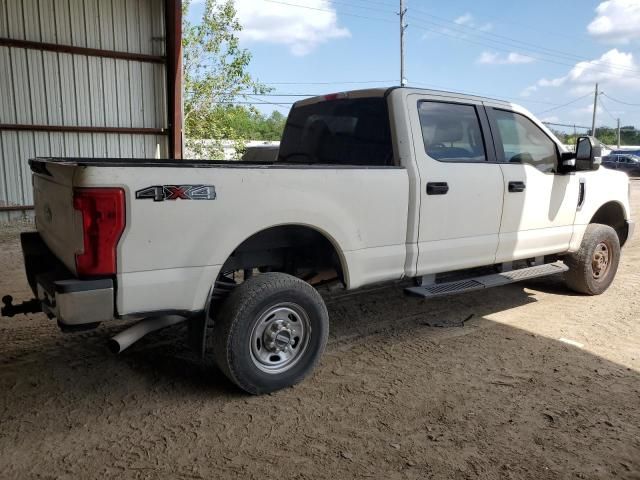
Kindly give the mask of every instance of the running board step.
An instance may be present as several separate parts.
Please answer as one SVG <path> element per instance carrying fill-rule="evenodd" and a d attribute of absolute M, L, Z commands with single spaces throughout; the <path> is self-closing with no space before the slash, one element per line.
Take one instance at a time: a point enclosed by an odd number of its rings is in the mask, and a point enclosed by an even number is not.
<path fill-rule="evenodd" d="M 551 263 L 494 274 L 480 276 L 463 280 L 425 285 L 405 288 L 405 292 L 412 295 L 429 298 L 448 295 L 501 286 L 525 280 L 554 274 L 567 271 L 568 267 L 562 262 Z"/>

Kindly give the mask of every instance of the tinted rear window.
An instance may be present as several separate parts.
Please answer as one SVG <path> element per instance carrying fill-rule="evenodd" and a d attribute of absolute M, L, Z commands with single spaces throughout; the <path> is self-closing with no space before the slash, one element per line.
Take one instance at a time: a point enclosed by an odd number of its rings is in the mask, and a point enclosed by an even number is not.
<path fill-rule="evenodd" d="M 382 98 L 363 98 L 331 100 L 294 108 L 290 114 L 285 127 L 278 156 L 279 162 L 309 164 L 329 164 L 373 166 L 393 165 L 393 155 L 386 100 Z"/>

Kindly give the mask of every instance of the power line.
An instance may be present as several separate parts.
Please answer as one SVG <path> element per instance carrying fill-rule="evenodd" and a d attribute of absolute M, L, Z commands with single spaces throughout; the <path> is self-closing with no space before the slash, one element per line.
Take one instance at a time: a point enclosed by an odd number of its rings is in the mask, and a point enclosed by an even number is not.
<path fill-rule="evenodd" d="M 584 41 L 583 37 L 568 35 L 554 30 L 537 28 L 527 24 L 515 21 L 515 20 L 504 17 L 477 17 L 473 16 L 479 20 L 482 20 L 500 24 L 517 25 L 524 27 L 530 30 L 574 40 Z M 378 1 L 370 0 L 351 0 L 357 2 L 371 4 L 375 4 L 392 7 L 396 7 L 393 4 L 377 0 Z M 413 9 L 413 11 L 424 14 L 426 14 L 424 11 Z M 331 2 L 335 4 L 335 1 Z"/>
<path fill-rule="evenodd" d="M 539 115 L 565 107 L 575 103 L 587 97 L 591 96 L 591 92 L 587 94 L 577 98 L 569 102 L 562 104 L 556 106 L 536 113 L 536 115 Z"/>
<path fill-rule="evenodd" d="M 445 28 L 461 30 L 473 30 L 475 36 L 488 41 L 521 49 L 528 47 L 529 52 L 533 49 L 534 53 L 559 58 L 568 59 L 572 61 L 588 62 L 593 65 L 598 65 L 609 66 L 631 72 L 640 74 L 640 70 L 635 68 L 630 68 L 624 65 L 590 59 L 584 56 L 578 55 L 574 53 L 567 52 L 516 39 L 503 35 L 486 31 L 479 27 L 460 24 L 443 17 L 427 13 L 421 10 L 412 9 L 412 11 L 437 20 L 437 22 L 417 17 L 412 13 L 408 14 L 412 17 L 420 21 Z M 378 12 L 389 13 L 387 10 L 368 6 L 355 5 L 339 0 L 332 0 L 332 4 L 344 5 L 350 8 L 358 8 Z M 374 3 L 391 6 L 391 4 L 376 2 L 367 2 Z M 450 25 L 443 27 L 442 22 L 444 22 Z M 297 5 L 304 8 L 313 8 L 302 5 Z M 494 39 L 485 37 L 495 37 L 501 40 Z"/>
<path fill-rule="evenodd" d="M 413 24 L 414 27 L 422 30 L 431 32 L 440 35 L 464 41 L 470 43 L 483 46 L 492 48 L 503 52 L 510 53 L 512 52 L 512 50 L 499 47 L 483 42 L 464 37 L 465 36 L 456 35 L 436 29 L 422 25 Z M 526 54 L 523 54 L 523 56 L 536 60 L 544 61 L 561 65 L 568 66 L 574 66 L 569 64 L 565 63 L 558 62 L 551 60 Z"/>
<path fill-rule="evenodd" d="M 527 24 L 523 23 L 504 17 L 484 17 L 485 20 L 489 20 L 498 23 L 510 25 L 518 25 L 535 32 L 538 32 L 546 34 L 550 34 L 558 37 L 562 37 L 568 39 L 584 42 L 585 37 L 580 37 L 561 33 L 557 30 L 537 28 Z"/>
<path fill-rule="evenodd" d="M 540 122 L 546 125 L 563 127 L 572 128 L 578 128 L 582 129 L 589 130 L 591 127 L 572 124 L 567 124 L 559 123 L 549 122 L 543 121 L 545 122 Z"/>
<path fill-rule="evenodd" d="M 303 94 L 285 93 L 280 94 L 276 93 L 265 93 L 243 92 L 238 92 L 239 96 L 247 95 L 252 95 L 260 97 L 312 97 L 325 95 L 327 93 L 314 93 L 316 94 L 307 93 Z"/>
<path fill-rule="evenodd" d="M 631 106 L 640 106 L 640 104 L 634 103 L 630 103 L 618 100 L 614 98 L 603 92 L 604 93 L 600 94 L 615 102 L 621 104 Z"/>
<path fill-rule="evenodd" d="M 517 103 L 531 103 L 555 106 L 560 107 L 566 105 L 557 103 L 546 101 L 527 98 L 517 99 L 499 94 L 466 90 L 457 90 L 449 87 L 421 82 L 410 82 L 410 86 L 418 86 L 433 90 L 445 91 L 451 93 L 467 95 L 474 95 L 482 97 L 504 99 L 510 101 L 514 101 Z M 296 98 L 309 97 L 325 96 L 327 92 L 309 93 L 282 93 L 272 92 L 266 93 L 244 92 L 238 92 L 237 96 L 252 95 L 258 97 L 292 97 Z"/>
<path fill-rule="evenodd" d="M 485 41 L 474 40 L 445 32 L 437 29 L 427 27 L 423 25 L 414 25 L 416 28 L 441 35 L 492 48 L 503 52 L 512 53 L 511 50 L 499 47 L 487 42 L 492 42 L 499 45 L 505 45 L 511 48 L 523 48 L 505 42 L 488 38 L 475 34 L 475 37 Z M 631 72 L 640 74 L 640 70 L 634 69 L 630 69 L 624 66 L 596 60 L 591 60 L 572 54 L 565 53 L 544 47 L 535 47 L 557 53 L 533 52 L 546 56 L 560 58 L 569 56 L 573 57 L 574 61 L 579 59 L 590 64 L 596 71 L 607 72 L 597 67 L 608 65 Z M 320 8 L 274 0 L 262 0 L 266 2 L 284 5 L 311 10 L 335 13 L 334 10 Z M 575 67 L 575 65 L 529 54 L 521 54 L 525 57 L 549 63 L 571 67 Z M 393 22 L 393 20 L 372 17 L 345 12 L 341 12 L 342 15 L 352 16 L 370 20 L 388 22 Z M 456 24 L 448 20 L 443 20 L 456 25 L 457 29 L 474 29 L 473 27 L 465 26 Z M 489 34 L 507 39 L 511 42 L 525 43 L 505 36 L 494 34 Z M 442 25 L 428 20 L 421 20 L 435 25 L 442 28 Z M 366 8 L 371 10 L 371 7 L 364 7 L 356 5 L 351 6 L 355 8 Z M 482 32 L 482 35 L 487 35 L 487 32 Z M 433 17 L 433 15 L 425 14 Z"/>
<path fill-rule="evenodd" d="M 285 108 L 289 108 L 292 103 L 288 103 L 272 102 L 262 100 L 252 96 L 253 95 L 246 95 L 246 97 L 250 98 L 250 99 L 265 103 L 270 105 L 277 106 Z"/>
<path fill-rule="evenodd" d="M 477 35 L 491 36 L 506 40 L 506 41 L 532 47 L 539 50 L 547 51 L 546 55 L 559 56 L 575 60 L 584 61 L 592 64 L 596 62 L 603 65 L 608 65 L 630 71 L 640 74 L 640 69 L 634 68 L 629 68 L 624 65 L 590 59 L 584 56 L 578 55 L 574 53 L 567 52 L 516 39 L 508 36 L 490 32 L 474 26 L 461 24 L 443 17 L 431 14 L 414 8 L 412 11 L 428 17 L 436 19 L 441 22 L 445 22 L 452 25 L 459 29 L 461 28 L 473 30 L 479 32 Z M 418 20 L 426 21 L 432 23 L 426 20 L 418 18 Z M 494 40 L 487 39 L 491 41 L 496 41 Z"/>
<path fill-rule="evenodd" d="M 294 7 L 302 8 L 310 10 L 326 12 L 331 13 L 335 13 L 334 10 L 315 7 L 310 6 L 291 3 L 275 0 L 262 0 L 269 3 L 284 5 Z M 394 23 L 393 20 L 373 17 L 351 13 L 341 12 L 342 15 L 350 16 L 360 18 L 385 22 L 390 22 Z"/>
<path fill-rule="evenodd" d="M 340 5 L 345 6 L 349 8 L 358 8 L 378 12 L 389 14 L 395 13 L 396 5 L 383 4 L 392 8 L 392 10 L 383 9 L 369 6 L 355 5 L 351 4 L 351 3 L 338 0 L 331 0 L 331 5 Z M 365 3 L 379 3 L 377 2 L 367 2 Z"/>
<path fill-rule="evenodd" d="M 397 80 L 365 80 L 363 81 L 325 81 L 303 82 L 262 82 L 266 85 L 336 85 L 359 84 L 376 84 L 381 83 L 392 84 Z"/>
<path fill-rule="evenodd" d="M 419 82 L 411 82 L 410 86 L 415 85 L 424 87 L 429 89 L 461 94 L 468 95 L 475 95 L 490 98 L 502 98 L 506 100 L 522 103 L 533 103 L 547 105 L 559 106 L 561 104 L 541 100 L 529 99 L 530 98 L 515 99 L 512 97 L 505 97 L 499 94 L 473 91 L 466 90 L 462 91 L 443 86 L 436 85 Z M 252 95 L 259 97 L 293 97 L 298 98 L 307 97 L 314 97 L 326 95 L 326 92 L 314 93 L 276 93 L 272 92 L 266 93 L 244 92 L 238 92 L 237 96 Z"/>
<path fill-rule="evenodd" d="M 457 90 L 450 87 L 420 82 L 411 82 L 411 86 L 417 86 L 433 90 L 443 91 L 456 94 L 473 95 L 489 98 L 497 98 L 524 104 L 531 103 L 549 105 L 560 108 L 568 104 L 560 104 L 552 102 L 528 98 L 516 99 L 512 97 L 507 97 L 500 94 L 467 90 Z M 233 94 L 238 97 L 249 97 L 254 98 L 259 97 L 294 98 L 308 98 L 322 96 L 328 92 L 301 93 L 285 92 L 277 93 L 279 92 L 258 93 L 251 91 L 241 91 Z M 395 82 L 392 80 L 373 80 L 369 81 L 356 81 L 348 82 L 333 81 L 311 82 L 277 82 L 265 83 L 265 85 L 279 85 L 283 84 L 290 85 L 330 85 L 372 83 L 390 83 Z M 552 109 L 547 109 L 537 114 L 545 113 Z M 585 97 L 581 97 L 569 103 L 569 104 L 579 100 Z M 238 103 L 230 101 L 226 103 Z M 265 104 L 268 101 L 264 100 Z"/>
<path fill-rule="evenodd" d="M 398 4 L 379 1 L 369 0 L 352 0 L 354 1 L 362 3 L 370 4 L 374 4 L 392 7 L 392 8 L 396 9 L 397 5 Z M 332 3 L 336 3 L 335 0 L 332 0 Z"/>
<path fill-rule="evenodd" d="M 624 65 L 608 62 L 596 60 L 592 60 L 586 57 L 546 47 L 536 44 L 516 39 L 503 35 L 486 31 L 479 27 L 459 24 L 445 18 L 430 14 L 422 13 L 426 16 L 437 19 L 438 22 L 422 19 L 414 16 L 417 20 L 421 21 L 445 28 L 461 30 L 471 30 L 475 31 L 474 35 L 487 41 L 494 42 L 499 44 L 530 51 L 537 54 L 566 59 L 573 61 L 587 62 L 593 65 L 598 65 L 609 66 L 638 74 L 640 74 L 640 70 L 635 68 L 630 68 Z M 452 25 L 443 27 L 442 22 Z M 495 37 L 501 40 L 496 40 L 492 38 L 484 38 L 486 37 Z"/>
<path fill-rule="evenodd" d="M 600 98 L 600 105 L 604 110 L 614 121 L 618 121 L 618 118 L 613 115 L 607 108 L 602 100 L 602 98 Z M 603 95 L 601 92 L 600 97 Z"/>
<path fill-rule="evenodd" d="M 413 85 L 418 85 L 430 89 L 444 91 L 449 93 L 453 93 L 467 95 L 472 95 L 489 98 L 502 99 L 512 101 L 514 97 L 506 97 L 500 94 L 481 92 L 469 90 L 464 90 L 464 91 L 453 89 L 449 87 L 442 86 L 420 82 L 409 82 Z M 521 99 L 517 99 L 514 101 L 521 103 L 535 103 L 558 106 L 559 104 L 551 102 L 526 98 Z"/>
<path fill-rule="evenodd" d="M 484 39 L 484 42 L 449 33 L 441 30 L 411 23 L 416 28 L 434 33 L 440 35 L 487 47 L 500 51 L 508 53 L 512 53 L 513 46 L 509 49 L 486 43 L 487 41 L 496 43 L 500 45 L 505 45 L 504 42 L 500 42 L 496 40 Z M 522 56 L 543 62 L 571 67 L 575 67 L 574 64 L 558 61 L 548 58 L 532 55 L 528 53 L 521 53 Z M 589 61 L 588 63 L 593 66 L 595 71 L 604 72 L 608 71 L 597 67 L 605 63 L 596 61 Z M 637 73 L 640 73 L 640 70 L 633 70 Z"/>
<path fill-rule="evenodd" d="M 209 103 L 223 105 L 279 105 L 284 107 L 288 107 L 294 104 L 294 102 L 291 102 L 275 104 L 273 102 L 261 101 L 247 102 L 249 101 L 213 101 Z"/>
<path fill-rule="evenodd" d="M 461 25 L 451 20 L 424 12 L 420 10 L 413 10 L 421 14 L 438 20 L 438 22 L 422 19 L 411 14 L 415 19 L 443 28 L 442 21 L 451 25 L 444 28 L 455 29 L 459 32 L 466 30 L 472 30 L 478 32 L 471 34 L 483 40 L 512 48 L 524 49 L 539 55 L 574 61 L 585 62 L 596 67 L 601 66 L 609 66 L 633 73 L 640 74 L 640 70 L 619 64 L 597 60 L 592 60 L 586 57 L 520 40 L 503 35 L 484 31 L 480 28 L 467 25 Z M 325 12 L 335 13 L 335 10 L 320 8 L 274 0 L 263 0 L 267 2 Z M 351 8 L 357 8 L 377 12 L 388 13 L 386 10 L 358 5 L 353 5 L 337 0 L 333 0 L 333 4 L 345 5 Z M 571 67 L 575 65 L 529 55 L 521 54 L 532 59 Z M 353 16 L 370 20 L 390 22 L 393 20 L 371 17 L 345 12 L 339 12 L 343 15 Z M 423 25 L 422 29 L 446 36 L 460 38 L 454 35 L 447 34 L 444 32 L 431 29 Z M 479 42 L 474 42 L 490 48 L 497 48 L 496 45 Z M 495 37 L 503 40 L 496 40 L 488 37 Z"/>

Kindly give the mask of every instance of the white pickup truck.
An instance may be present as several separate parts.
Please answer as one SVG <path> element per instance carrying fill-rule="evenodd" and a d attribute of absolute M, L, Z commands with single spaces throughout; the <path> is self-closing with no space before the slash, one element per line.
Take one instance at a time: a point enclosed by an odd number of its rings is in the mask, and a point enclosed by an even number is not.
<path fill-rule="evenodd" d="M 11 297 L 5 297 L 5 315 L 41 308 L 65 330 L 94 327 L 101 322 L 135 318 L 142 320 L 112 339 L 115 350 L 121 351 L 144 334 L 187 318 L 203 354 L 212 355 L 221 370 L 240 387 L 250 393 L 265 393 L 297 383 L 315 367 L 326 345 L 329 315 L 317 287 L 332 282 L 348 289 L 405 279 L 410 294 L 428 297 L 480 289 L 563 271 L 569 288 L 588 295 L 602 294 L 614 279 L 622 247 L 632 233 L 627 175 L 599 167 L 599 145 L 590 137 L 579 138 L 575 154 L 568 152 L 552 133 L 526 110 L 508 102 L 453 93 L 407 88 L 358 90 L 302 100 L 294 105 L 287 121 L 277 159 L 268 163 L 249 162 L 38 158 L 30 161 L 34 179 L 37 232 L 23 234 L 22 241 L 28 279 L 37 299 L 13 306 Z"/>

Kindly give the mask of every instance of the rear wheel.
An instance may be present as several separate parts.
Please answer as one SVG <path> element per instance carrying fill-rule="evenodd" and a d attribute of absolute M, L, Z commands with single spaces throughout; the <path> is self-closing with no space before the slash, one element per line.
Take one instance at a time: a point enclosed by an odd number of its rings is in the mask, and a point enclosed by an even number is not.
<path fill-rule="evenodd" d="M 614 229 L 606 225 L 598 224 L 590 224 L 585 232 L 580 249 L 576 252 L 566 257 L 565 262 L 570 269 L 565 274 L 566 283 L 572 290 L 589 295 L 598 295 L 604 292 L 611 284 L 617 271 L 620 257 L 620 246 L 619 239 Z"/>
<path fill-rule="evenodd" d="M 325 348 L 328 336 L 328 314 L 321 296 L 313 287 L 298 278 L 282 273 L 265 273 L 249 279 L 236 288 L 226 300 L 214 323 L 213 342 L 215 360 L 218 366 L 228 378 L 245 391 L 254 394 L 268 393 L 298 383 L 312 371 L 318 362 Z"/>

